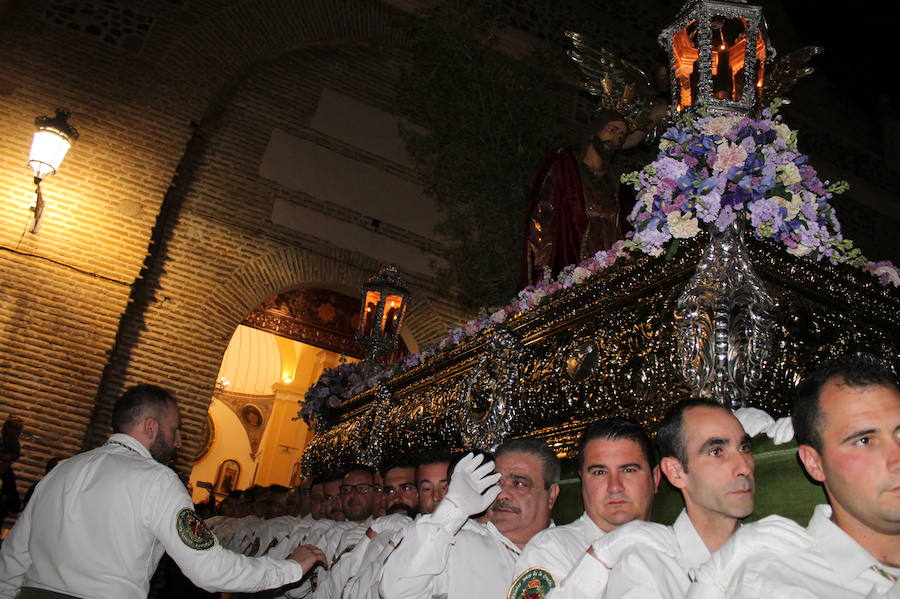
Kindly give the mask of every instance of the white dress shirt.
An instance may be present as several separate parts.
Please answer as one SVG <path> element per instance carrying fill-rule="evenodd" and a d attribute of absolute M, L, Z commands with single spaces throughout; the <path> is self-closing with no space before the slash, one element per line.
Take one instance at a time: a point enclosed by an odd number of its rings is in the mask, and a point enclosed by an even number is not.
<path fill-rule="evenodd" d="M 396 514 L 384 518 L 395 518 L 394 524 L 400 526 L 392 526 L 379 532 L 364 548 L 365 552 L 360 561 L 360 567 L 353 574 L 345 585 L 341 595 L 342 599 L 380 599 L 379 588 L 385 563 L 395 549 L 402 541 L 408 528 L 413 525 L 414 521 L 409 519 L 404 523 L 400 524 Z M 416 520 L 423 516 L 417 515 Z"/>
<path fill-rule="evenodd" d="M 468 516 L 447 500 L 441 502 L 433 514 L 423 516 L 407 529 L 403 540 L 386 561 L 381 580 L 381 596 L 391 599 L 431 599 L 437 597 L 449 599 L 495 599 L 505 597 L 514 573 L 515 562 L 521 550 L 497 530 L 492 523 L 482 525 L 469 520 Z"/>
<path fill-rule="evenodd" d="M 670 529 L 676 549 L 674 554 L 661 553 L 645 545 L 637 545 L 625 553 L 609 574 L 609 578 L 603 597 L 610 599 L 683 599 L 696 577 L 696 570 L 710 558 L 710 552 L 694 527 L 686 511 L 682 511 Z M 651 523 L 639 523 L 644 526 L 655 526 Z"/>
<path fill-rule="evenodd" d="M 766 556 L 748 561 L 735 575 L 729 588 L 728 596 L 737 599 L 787 598 L 794 599 L 852 599 L 883 596 L 892 591 L 900 597 L 900 587 L 873 569 L 873 565 L 900 579 L 900 569 L 883 566 L 831 520 L 832 512 L 830 505 L 819 505 L 815 509 L 806 531 L 816 540 L 812 547 L 786 556 Z"/>
<path fill-rule="evenodd" d="M 195 585 L 210 591 L 253 592 L 294 582 L 302 577 L 301 565 L 292 560 L 250 559 L 224 549 L 200 522 L 187 518 L 184 509 L 193 512 L 193 502 L 175 472 L 155 461 L 145 447 L 128 435 L 116 434 L 105 445 L 62 462 L 44 478 L 0 550 L 0 597 L 12 599 L 20 587 L 27 586 L 90 599 L 146 599 L 150 580 L 163 553 L 167 552 Z M 196 538 L 208 540 L 211 544 L 207 549 L 199 548 Z"/>
<path fill-rule="evenodd" d="M 560 585 L 548 594 L 548 599 L 605 597 L 612 599 L 645 597 L 654 599 L 682 597 L 690 584 L 695 570 L 710 557 L 710 553 L 694 528 L 684 509 L 672 527 L 663 527 L 659 524 L 636 521 L 629 523 L 629 534 L 639 535 L 643 527 L 653 527 L 667 532 L 673 555 L 662 554 L 639 543 L 623 554 L 612 570 L 585 551 L 576 565 Z M 618 534 L 614 530 L 610 535 Z"/>
<path fill-rule="evenodd" d="M 559 584 L 581 558 L 594 541 L 605 534 L 585 512 L 577 520 L 565 525 L 552 527 L 539 532 L 531 539 L 523 550 L 515 565 L 515 577 L 510 588 L 514 587 L 520 578 L 532 569 L 537 568 L 548 574 L 554 586 Z"/>

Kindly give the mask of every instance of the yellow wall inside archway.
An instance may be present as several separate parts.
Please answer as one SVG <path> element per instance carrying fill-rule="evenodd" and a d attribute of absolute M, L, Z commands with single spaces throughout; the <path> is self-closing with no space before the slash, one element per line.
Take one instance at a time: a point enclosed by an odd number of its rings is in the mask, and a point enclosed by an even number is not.
<path fill-rule="evenodd" d="M 243 489 L 253 485 L 290 484 L 292 473 L 312 435 L 303 420 L 295 419 L 299 409 L 299 402 L 325 369 L 338 365 L 341 356 L 334 352 L 241 325 L 235 332 L 223 358 L 218 380 L 228 384 L 228 388 L 255 399 L 254 403 L 271 405 L 271 412 L 254 456 L 247 432 L 238 415 L 223 401 L 213 398 L 209 410 L 215 432 L 208 452 L 195 464 L 190 477 L 195 502 L 206 500 L 209 495 L 196 484 L 201 481 L 215 483 L 220 465 L 227 460 L 234 460 L 241 466 L 236 488 Z"/>

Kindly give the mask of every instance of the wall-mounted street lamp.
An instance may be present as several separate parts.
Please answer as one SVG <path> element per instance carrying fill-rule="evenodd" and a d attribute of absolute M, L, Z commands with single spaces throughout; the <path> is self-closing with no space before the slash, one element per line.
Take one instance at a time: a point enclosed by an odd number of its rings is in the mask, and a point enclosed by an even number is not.
<path fill-rule="evenodd" d="M 377 360 L 380 356 L 390 353 L 396 346 L 398 333 L 408 304 L 409 293 L 395 266 L 385 266 L 361 287 L 364 294 L 356 338 L 365 351 L 368 359 Z"/>
<path fill-rule="evenodd" d="M 34 172 L 34 182 L 36 186 L 36 203 L 31 209 L 34 214 L 30 232 L 36 234 L 44 208 L 44 204 L 40 184 L 44 177 L 56 173 L 73 142 L 77 139 L 79 135 L 76 129 L 68 123 L 69 112 L 56 108 L 56 115 L 52 117 L 43 116 L 35 118 L 35 131 L 29 156 L 28 165 Z"/>

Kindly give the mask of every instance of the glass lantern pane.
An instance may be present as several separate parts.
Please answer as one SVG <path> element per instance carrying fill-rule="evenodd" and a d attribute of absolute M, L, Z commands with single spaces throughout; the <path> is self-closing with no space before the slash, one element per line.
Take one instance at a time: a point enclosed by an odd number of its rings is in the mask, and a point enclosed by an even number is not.
<path fill-rule="evenodd" d="M 391 295 L 387 297 L 385 304 L 385 313 L 383 321 L 383 329 L 386 337 L 391 337 L 397 333 L 402 315 L 403 301 L 402 296 L 396 295 Z"/>
<path fill-rule="evenodd" d="M 756 40 L 756 62 L 757 73 L 755 94 L 757 101 L 761 100 L 764 82 L 764 76 L 766 56 L 766 48 L 761 29 L 757 29 Z"/>
<path fill-rule="evenodd" d="M 711 21 L 711 38 L 713 65 L 712 76 L 713 74 L 712 89 L 713 97 L 721 100 L 740 101 L 743 95 L 744 80 L 745 76 L 744 71 L 746 48 L 747 21 L 743 18 L 727 18 L 723 16 L 715 16 Z"/>
<path fill-rule="evenodd" d="M 375 321 L 378 304 L 381 298 L 381 293 L 377 291 L 368 291 L 365 297 L 365 307 L 360 330 L 360 334 L 364 336 L 371 335 L 375 329 Z"/>
<path fill-rule="evenodd" d="M 696 42 L 697 21 L 693 20 L 685 28 L 678 31 L 673 37 L 673 53 L 675 74 L 680 94 L 679 110 L 692 105 L 693 99 L 697 97 L 697 79 L 699 68 L 698 62 L 699 54 Z"/>
<path fill-rule="evenodd" d="M 71 145 L 67 139 L 50 129 L 42 129 L 35 132 L 33 139 L 29 156 L 29 165 L 34 171 L 36 177 L 42 178 L 57 171 Z"/>

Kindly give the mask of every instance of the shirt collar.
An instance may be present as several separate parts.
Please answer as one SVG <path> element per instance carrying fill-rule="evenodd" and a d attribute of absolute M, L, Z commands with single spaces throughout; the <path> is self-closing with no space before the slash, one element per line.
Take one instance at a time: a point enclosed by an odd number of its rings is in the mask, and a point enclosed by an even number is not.
<path fill-rule="evenodd" d="M 710 552 L 694 527 L 685 509 L 683 509 L 673 525 L 673 530 L 677 541 L 682 551 L 682 557 L 686 566 L 690 569 L 697 568 L 710 558 Z"/>
<path fill-rule="evenodd" d="M 496 538 L 508 549 L 516 555 L 520 555 L 522 551 L 519 547 L 499 531 L 492 522 L 488 521 L 484 526 L 488 533 Z"/>
<path fill-rule="evenodd" d="M 108 439 L 107 443 L 115 445 L 121 445 L 136 452 L 137 453 L 142 456 L 150 459 L 154 459 L 147 448 L 133 437 L 124 433 L 115 433 Z"/>
<path fill-rule="evenodd" d="M 589 534 L 585 537 L 592 539 L 598 538 L 604 535 L 605 533 L 590 517 L 585 511 L 579 519 L 581 526 L 586 528 Z"/>
<path fill-rule="evenodd" d="M 863 573 L 874 565 L 880 566 L 879 562 L 844 531 L 831 520 L 833 511 L 830 505 L 824 504 L 816 506 L 806 531 L 814 538 L 816 547 L 843 583 L 849 587 L 850 582 L 860 577 Z"/>

